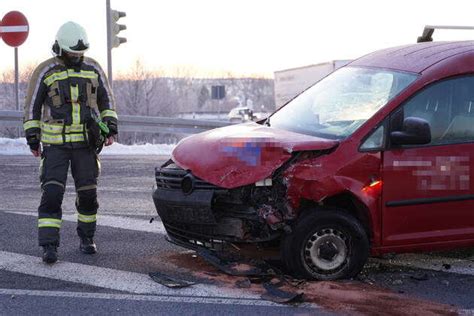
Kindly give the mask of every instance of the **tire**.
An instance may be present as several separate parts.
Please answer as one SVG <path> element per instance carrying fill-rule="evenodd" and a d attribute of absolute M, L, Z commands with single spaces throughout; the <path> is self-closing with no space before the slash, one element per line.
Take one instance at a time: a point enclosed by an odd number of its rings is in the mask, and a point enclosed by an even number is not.
<path fill-rule="evenodd" d="M 292 228 L 292 232 L 284 237 L 281 244 L 281 258 L 289 273 L 299 278 L 322 280 L 331 280 L 351 278 L 356 276 L 362 269 L 369 255 L 369 243 L 367 235 L 362 225 L 352 216 L 340 210 L 334 209 L 312 209 L 304 212 Z"/>

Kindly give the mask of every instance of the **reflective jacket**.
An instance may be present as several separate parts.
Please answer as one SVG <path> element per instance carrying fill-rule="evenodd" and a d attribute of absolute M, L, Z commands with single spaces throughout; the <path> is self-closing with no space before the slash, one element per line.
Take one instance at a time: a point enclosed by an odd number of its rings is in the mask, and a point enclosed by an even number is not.
<path fill-rule="evenodd" d="M 44 144 L 61 145 L 69 143 L 78 145 L 87 144 L 87 127 L 85 123 L 90 119 L 90 111 L 89 107 L 100 113 L 101 119 L 106 122 L 113 121 L 117 126 L 117 116 L 113 96 L 106 77 L 100 66 L 95 60 L 85 57 L 80 65 L 67 67 L 61 58 L 54 57 L 40 64 L 32 74 L 27 91 L 24 113 L 24 125 L 25 135 L 29 144 L 40 141 Z"/>

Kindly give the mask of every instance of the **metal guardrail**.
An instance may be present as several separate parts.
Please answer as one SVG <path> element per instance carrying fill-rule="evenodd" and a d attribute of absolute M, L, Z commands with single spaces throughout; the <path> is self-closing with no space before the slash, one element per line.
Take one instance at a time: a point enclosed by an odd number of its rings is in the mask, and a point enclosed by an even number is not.
<path fill-rule="evenodd" d="M 0 127 L 18 127 L 22 126 L 23 112 L 17 111 L 6 110 L 2 110 L 1 112 L 0 110 Z"/>
<path fill-rule="evenodd" d="M 212 129 L 229 125 L 232 123 L 224 121 L 213 121 L 177 118 L 157 117 L 123 115 L 119 115 L 119 131 L 124 132 L 162 133 L 179 134 L 193 134 Z M 0 127 L 22 127 L 23 112 L 19 111 L 4 110 L 0 110 Z"/>

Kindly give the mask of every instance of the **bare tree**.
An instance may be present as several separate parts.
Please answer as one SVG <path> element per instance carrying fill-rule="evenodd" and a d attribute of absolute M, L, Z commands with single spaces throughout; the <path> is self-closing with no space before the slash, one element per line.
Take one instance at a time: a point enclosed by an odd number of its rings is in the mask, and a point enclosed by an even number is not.
<path fill-rule="evenodd" d="M 199 109 L 201 109 L 210 98 L 210 93 L 208 88 L 204 85 L 202 85 L 202 86 L 199 93 L 197 103 Z"/>
<path fill-rule="evenodd" d="M 152 73 L 147 70 L 139 60 L 137 60 L 134 66 L 129 73 L 125 77 L 119 78 L 115 85 L 114 90 L 117 102 L 117 107 L 120 113 L 135 115 L 150 115 L 150 104 L 152 100 L 154 92 L 153 85 L 153 78 Z"/>

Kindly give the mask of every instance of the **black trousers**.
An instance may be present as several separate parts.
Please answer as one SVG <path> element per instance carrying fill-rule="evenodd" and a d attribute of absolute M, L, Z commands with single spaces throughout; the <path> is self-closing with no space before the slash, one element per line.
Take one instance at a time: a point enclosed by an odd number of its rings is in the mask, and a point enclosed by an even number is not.
<path fill-rule="evenodd" d="M 74 179 L 77 194 L 76 199 L 76 207 L 78 214 L 77 232 L 80 238 L 89 237 L 93 237 L 96 229 L 96 214 L 99 206 L 97 200 L 97 180 L 99 173 L 100 164 L 96 153 L 88 147 L 76 148 L 67 145 L 61 146 L 44 146 L 40 168 L 40 175 L 42 194 L 40 205 L 38 209 L 39 245 L 42 246 L 51 244 L 59 246 L 60 240 L 59 231 L 61 226 L 62 208 L 62 203 L 65 190 L 69 166 L 71 166 L 71 172 Z"/>

